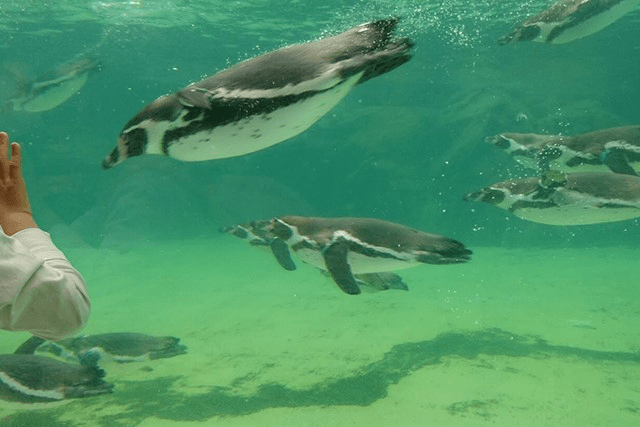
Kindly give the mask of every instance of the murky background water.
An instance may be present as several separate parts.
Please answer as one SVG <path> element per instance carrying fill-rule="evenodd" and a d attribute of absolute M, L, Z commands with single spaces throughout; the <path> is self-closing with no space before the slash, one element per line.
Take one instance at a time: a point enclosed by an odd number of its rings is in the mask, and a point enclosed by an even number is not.
<path fill-rule="evenodd" d="M 343 391 L 370 387 L 371 383 L 325 384 L 319 399 L 263 385 L 275 380 L 282 387 L 303 390 L 317 378 L 308 372 L 319 369 L 318 378 L 352 378 L 354 370 L 364 369 L 385 385 L 397 383 L 418 368 L 451 356 L 473 359 L 452 341 L 479 342 L 486 357 L 514 357 L 507 349 L 492 353 L 487 346 L 508 349 L 503 332 L 478 337 L 473 330 L 496 327 L 511 331 L 528 348 L 517 355 L 534 359 L 515 368 L 519 373 L 540 364 L 535 351 L 550 353 L 554 368 L 572 378 L 562 357 L 576 357 L 590 376 L 589 363 L 628 363 L 638 351 L 638 308 L 632 294 L 639 280 L 634 255 L 640 233 L 637 220 L 583 227 L 553 227 L 525 222 L 493 207 L 462 201 L 463 195 L 497 181 L 534 174 L 483 141 L 500 131 L 574 134 L 639 123 L 640 14 L 632 13 L 595 35 L 564 45 L 519 44 L 499 47 L 495 41 L 524 19 L 548 5 L 542 1 L 184 1 L 119 1 L 11 2 L 0 2 L 0 62 L 6 66 L 0 77 L 0 96 L 7 100 L 19 87 L 9 68 L 32 78 L 84 52 L 94 50 L 102 64 L 78 94 L 53 110 L 38 113 L 0 112 L 0 128 L 24 145 L 25 173 L 37 219 L 87 276 L 95 306 L 88 333 L 118 329 L 182 336 L 191 353 L 170 360 L 166 370 L 189 379 L 169 380 L 158 367 L 153 381 L 128 368 L 113 367 L 108 371 L 119 383 L 99 425 L 160 425 L 164 422 L 216 420 L 217 415 L 242 415 L 273 407 L 338 407 L 329 419 L 367 419 L 361 408 L 393 394 L 386 387 L 378 397 L 348 399 Z M 107 172 L 99 164 L 113 147 L 124 124 L 147 103 L 237 62 L 280 47 L 340 32 L 367 20 L 400 15 L 399 33 L 415 40 L 414 59 L 398 69 L 355 88 L 334 110 L 303 134 L 266 150 L 242 157 L 195 164 L 153 156 L 132 159 Z M 267 256 L 217 233 L 220 226 L 282 214 L 377 217 L 457 238 L 478 252 L 469 266 L 414 269 L 404 275 L 412 291 L 365 301 L 346 300 L 311 268 L 305 277 L 281 272 Z M 431 406 L 442 410 L 441 426 L 467 420 L 507 425 L 511 418 L 489 399 L 481 401 L 470 395 Z M 314 336 L 323 344 L 309 354 L 299 350 L 290 360 L 282 352 L 266 358 L 260 336 L 279 336 L 290 321 L 309 326 L 292 334 L 309 345 Z M 378 327 L 359 333 L 359 345 L 326 373 L 312 362 L 354 339 L 343 327 L 345 313 Z M 37 412 L 41 422 L 78 425 L 101 397 Z M 239 359 L 251 366 L 282 365 L 281 372 L 243 384 Z M 307 412 L 285 418 L 281 425 L 315 425 L 327 416 Z M 624 414 L 634 419 L 640 406 L 637 389 L 629 392 Z M 181 394 L 135 400 L 140 391 L 174 390 L 182 385 Z M 25 335 L 4 333 L 2 351 L 10 352 Z M 525 340 L 527 335 L 541 336 L 558 346 L 551 350 Z M 334 337 L 315 330 L 314 321 L 340 327 Z M 610 375 L 613 381 L 638 374 L 634 364 Z M 20 407 L 5 409 L 7 425 L 27 413 Z M 541 386 L 519 377 L 512 384 L 518 391 Z M 210 309 L 226 302 L 224 328 Z M 311 290 L 302 307 L 284 297 Z M 275 414 L 262 419 L 229 422 L 277 425 Z M 545 410 L 533 391 L 531 413 Z M 210 394 L 197 401 L 183 397 L 206 389 Z M 129 401 L 138 413 L 117 418 Z M 344 309 L 329 320 L 328 308 L 335 304 Z M 416 334 L 416 318 L 432 326 Z M 592 401 L 597 386 L 582 385 Z M 276 348 L 289 348 L 285 339 L 274 338 Z M 496 378 L 481 371 L 490 388 Z M 464 371 L 447 365 L 456 379 Z M 491 372 L 502 376 L 510 363 Z M 418 344 L 450 350 L 427 351 Z M 603 409 L 603 419 L 620 415 Z M 580 411 L 580 405 L 571 400 L 567 407 Z M 425 306 L 435 310 L 433 315 L 421 314 Z M 551 416 L 559 421 L 569 410 Z M 298 287 L 306 279 L 318 284 Z M 408 413 L 423 414 L 409 404 Z M 588 349 L 605 352 L 589 357 Z M 140 321 L 140 312 L 154 319 Z M 222 341 L 226 352 L 216 353 Z M 361 350 L 373 341 L 375 349 Z M 394 396 L 407 404 L 411 398 Z"/>

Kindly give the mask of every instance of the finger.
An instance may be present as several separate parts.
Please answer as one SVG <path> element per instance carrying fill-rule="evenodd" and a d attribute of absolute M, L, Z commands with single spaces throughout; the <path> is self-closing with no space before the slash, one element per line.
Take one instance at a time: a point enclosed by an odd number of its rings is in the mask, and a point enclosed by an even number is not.
<path fill-rule="evenodd" d="M 4 132 L 0 132 L 0 178 L 4 184 L 5 182 L 6 184 L 9 174 L 8 146 L 8 135 Z"/>
<path fill-rule="evenodd" d="M 11 158 L 10 177 L 13 181 L 17 179 L 21 176 L 21 161 L 22 163 L 21 147 L 19 143 L 13 142 L 11 145 Z"/>

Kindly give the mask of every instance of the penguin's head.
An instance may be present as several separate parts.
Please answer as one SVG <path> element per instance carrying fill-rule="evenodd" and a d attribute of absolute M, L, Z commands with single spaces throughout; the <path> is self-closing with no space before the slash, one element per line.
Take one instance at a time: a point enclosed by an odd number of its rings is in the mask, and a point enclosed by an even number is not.
<path fill-rule="evenodd" d="M 488 137 L 484 140 L 488 143 L 495 145 L 495 146 L 508 152 L 512 152 L 515 148 L 513 147 L 517 144 L 515 140 L 506 136 L 502 134 L 498 134 L 491 137 Z"/>
<path fill-rule="evenodd" d="M 495 183 L 480 190 L 475 192 L 469 193 L 464 197 L 464 201 L 476 201 L 490 204 L 506 210 L 511 210 L 512 205 L 520 200 L 529 199 L 532 195 L 540 192 L 540 179 L 536 177 L 511 180 Z"/>
<path fill-rule="evenodd" d="M 274 238 L 273 234 L 267 229 L 270 224 L 270 221 L 252 221 L 254 222 L 243 224 L 239 224 L 232 226 L 224 227 L 219 230 L 222 233 L 229 234 L 247 241 L 253 246 L 268 246 L 270 241 Z"/>
<path fill-rule="evenodd" d="M 542 141 L 538 138 L 540 135 L 531 134 L 509 133 L 501 133 L 487 138 L 485 141 L 503 150 L 512 155 L 526 155 L 531 156 L 535 154 L 546 141 Z"/>
<path fill-rule="evenodd" d="M 111 152 L 103 161 L 102 164 L 103 169 L 109 169 L 116 166 L 125 160 L 130 157 L 143 155 L 148 141 L 147 132 L 144 128 L 136 127 L 128 131 L 124 131 L 119 135 L 116 147 Z"/>
<path fill-rule="evenodd" d="M 490 137 L 486 138 L 486 141 L 503 150 L 509 154 L 522 165 L 533 169 L 548 170 L 551 164 L 561 158 L 566 147 L 561 144 L 562 140 L 562 136 L 548 135 L 509 133 L 503 133 Z"/>
<path fill-rule="evenodd" d="M 501 188 L 494 188 L 489 186 L 479 191 L 469 193 L 464 196 L 464 201 L 475 201 L 498 205 L 504 201 L 507 195 L 505 189 Z"/>
<path fill-rule="evenodd" d="M 20 109 L 20 105 L 17 101 L 16 99 L 12 99 L 5 101 L 5 102 L 2 106 L 1 112 L 5 112 L 12 111 L 12 110 L 19 111 Z"/>
<path fill-rule="evenodd" d="M 125 125 L 118 137 L 117 145 L 103 161 L 101 166 L 105 169 L 109 169 L 123 162 L 128 158 L 142 155 L 149 152 L 167 155 L 167 150 L 163 141 L 163 134 L 162 130 L 168 128 L 183 112 L 182 106 L 177 99 L 177 95 L 173 94 L 158 98 L 141 110 L 130 120 Z"/>
<path fill-rule="evenodd" d="M 487 142 L 504 151 L 509 154 L 520 163 L 527 167 L 535 168 L 536 161 L 537 149 L 530 139 L 527 134 L 506 133 L 502 133 L 486 138 L 486 142 Z"/>

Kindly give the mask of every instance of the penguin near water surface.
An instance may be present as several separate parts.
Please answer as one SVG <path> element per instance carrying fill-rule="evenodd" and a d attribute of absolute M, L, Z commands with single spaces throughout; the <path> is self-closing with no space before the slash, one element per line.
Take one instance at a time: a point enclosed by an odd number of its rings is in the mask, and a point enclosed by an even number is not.
<path fill-rule="evenodd" d="M 59 106 L 77 93 L 86 83 L 91 75 L 100 70 L 100 61 L 92 56 L 80 56 L 48 71 L 34 80 L 29 80 L 16 70 L 10 70 L 18 82 L 18 92 L 4 102 L 4 110 L 12 110 L 33 113 L 51 110 Z"/>
<path fill-rule="evenodd" d="M 544 172 L 550 169 L 556 169 L 566 172 L 608 171 L 630 175 L 637 175 L 636 168 L 640 169 L 640 125 L 605 129 L 573 136 L 508 133 L 502 133 L 486 139 L 488 142 L 508 153 L 523 165 Z"/>
<path fill-rule="evenodd" d="M 396 17 L 360 25 L 338 35 L 273 51 L 243 62 L 187 87 L 176 93 L 159 98 L 145 107 L 126 123 L 118 138 L 117 146 L 103 161 L 103 168 L 110 168 L 130 157 L 151 154 L 165 155 L 184 161 L 200 161 L 240 156 L 267 148 L 302 133 L 334 107 L 357 85 L 396 68 L 411 58 L 410 50 L 413 44 L 408 38 L 393 38 L 393 32 L 398 22 Z"/>
<path fill-rule="evenodd" d="M 527 19 L 508 34 L 497 41 L 502 46 L 513 42 L 528 41 L 556 44 L 568 43 L 593 34 L 600 31 L 630 12 L 637 10 L 640 6 L 640 0 L 559 0 L 548 8 L 536 15 Z"/>

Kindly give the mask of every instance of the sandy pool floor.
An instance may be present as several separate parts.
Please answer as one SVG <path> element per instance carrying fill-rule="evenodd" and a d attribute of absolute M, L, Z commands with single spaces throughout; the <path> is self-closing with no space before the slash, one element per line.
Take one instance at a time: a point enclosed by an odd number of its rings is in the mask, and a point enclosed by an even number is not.
<path fill-rule="evenodd" d="M 398 425 L 479 426 L 632 426 L 640 423 L 640 270 L 636 266 L 640 250 L 625 248 L 599 248 L 562 250 L 475 248 L 472 263 L 450 266 L 422 266 L 398 272 L 409 286 L 411 291 L 389 291 L 351 296 L 343 295 L 330 280 L 302 262 L 294 273 L 282 270 L 270 256 L 226 236 L 207 241 L 171 242 L 118 249 L 66 248 L 66 252 L 88 281 L 94 309 L 86 334 L 129 331 L 178 336 L 190 351 L 173 358 L 126 364 L 105 363 L 106 379 L 116 385 L 113 394 L 48 404 L 0 403 L 0 426 L 378 426 Z M 11 353 L 29 334 L 1 332 L 0 353 Z"/>

